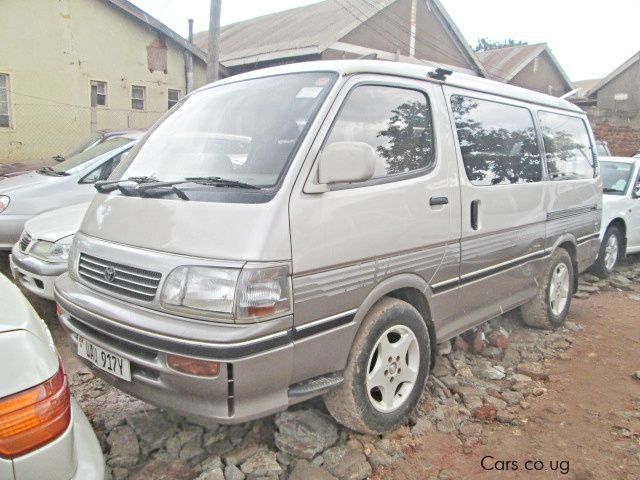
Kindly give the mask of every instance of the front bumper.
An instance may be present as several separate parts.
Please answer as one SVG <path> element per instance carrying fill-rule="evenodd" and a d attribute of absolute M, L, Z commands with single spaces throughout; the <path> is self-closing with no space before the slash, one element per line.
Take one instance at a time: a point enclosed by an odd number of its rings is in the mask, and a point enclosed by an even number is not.
<path fill-rule="evenodd" d="M 114 377 L 86 363 L 103 379 L 131 395 L 201 422 L 238 423 L 261 417 L 288 408 L 288 389 L 292 374 L 293 345 L 291 335 L 292 315 L 261 323 L 247 325 L 206 322 L 177 317 L 136 306 L 96 292 L 74 281 L 65 273 L 55 281 L 55 299 L 64 312 L 59 319 L 69 332 L 74 346 L 79 335 L 109 351 L 128 359 L 131 363 L 131 382 Z M 220 374 L 214 378 L 199 377 L 180 373 L 168 368 L 166 359 L 168 353 L 220 361 Z"/>
<path fill-rule="evenodd" d="M 11 250 L 12 246 L 19 240 L 22 231 L 26 222 L 34 216 L 32 215 L 13 215 L 2 213 L 0 215 L 0 251 L 5 250 L 3 251 Z"/>
<path fill-rule="evenodd" d="M 10 261 L 10 269 L 13 276 L 23 287 L 32 293 L 49 300 L 54 300 L 54 283 L 56 278 L 67 271 L 67 263 L 49 263 L 24 253 L 20 251 L 17 244 L 13 246 L 9 259 Z"/>

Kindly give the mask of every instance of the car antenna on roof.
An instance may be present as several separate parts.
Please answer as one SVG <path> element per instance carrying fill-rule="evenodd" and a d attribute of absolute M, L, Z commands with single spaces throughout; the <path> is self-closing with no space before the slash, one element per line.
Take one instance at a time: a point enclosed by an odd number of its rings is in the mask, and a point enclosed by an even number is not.
<path fill-rule="evenodd" d="M 428 76 L 433 79 L 441 81 L 445 81 L 447 77 L 453 73 L 453 71 L 451 70 L 438 67 L 433 71 L 428 72 Z"/>

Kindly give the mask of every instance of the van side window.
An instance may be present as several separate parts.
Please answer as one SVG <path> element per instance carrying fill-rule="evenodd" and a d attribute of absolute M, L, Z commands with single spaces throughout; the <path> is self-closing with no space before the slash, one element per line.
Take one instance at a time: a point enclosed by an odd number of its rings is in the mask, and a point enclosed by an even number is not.
<path fill-rule="evenodd" d="M 585 123 L 581 118 L 541 111 L 538 115 L 542 132 L 548 170 L 551 179 L 569 179 L 594 178 L 594 160 L 588 132 Z"/>
<path fill-rule="evenodd" d="M 526 108 L 457 95 L 450 98 L 466 175 L 472 184 L 482 186 L 539 182 L 542 178 L 542 165 L 537 136 L 532 115 Z"/>
<path fill-rule="evenodd" d="M 342 141 L 355 141 L 369 143 L 377 153 L 377 165 L 372 179 L 376 179 L 423 169 L 431 166 L 435 159 L 430 105 L 426 95 L 418 91 L 404 88 L 374 85 L 362 85 L 352 90 L 343 105 L 328 135 L 325 145 Z"/>

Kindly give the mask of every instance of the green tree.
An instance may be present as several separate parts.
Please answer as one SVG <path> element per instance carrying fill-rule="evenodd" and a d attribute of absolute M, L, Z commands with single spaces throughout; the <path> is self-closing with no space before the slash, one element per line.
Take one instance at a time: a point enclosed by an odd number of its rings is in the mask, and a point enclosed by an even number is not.
<path fill-rule="evenodd" d="M 498 41 L 492 40 L 487 37 L 483 37 L 478 39 L 477 47 L 476 45 L 475 50 L 476 52 L 493 50 L 508 47 L 523 45 L 527 45 L 527 42 L 513 39 L 509 38 L 502 41 Z"/>

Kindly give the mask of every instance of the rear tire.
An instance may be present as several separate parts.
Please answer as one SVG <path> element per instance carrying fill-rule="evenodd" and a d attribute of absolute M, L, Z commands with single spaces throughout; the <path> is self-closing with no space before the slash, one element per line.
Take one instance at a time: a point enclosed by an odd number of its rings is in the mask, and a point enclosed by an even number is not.
<path fill-rule="evenodd" d="M 324 395 L 324 400 L 328 410 L 336 420 L 350 429 L 367 434 L 382 433 L 400 426 L 419 400 L 430 368 L 430 338 L 425 322 L 420 313 L 411 305 L 401 300 L 385 297 L 375 304 L 364 319 L 352 346 L 342 384 Z"/>
<path fill-rule="evenodd" d="M 574 287 L 574 274 L 573 263 L 569 254 L 566 250 L 559 248 L 552 255 L 548 262 L 543 279 L 536 297 L 521 307 L 522 318 L 526 325 L 537 328 L 548 329 L 553 329 L 562 325 L 569 311 Z"/>
<path fill-rule="evenodd" d="M 596 261 L 591 268 L 591 271 L 600 278 L 604 279 L 609 277 L 617 265 L 622 255 L 622 233 L 617 226 L 610 226 L 605 233 L 603 240 L 600 246 L 598 257 Z"/>

